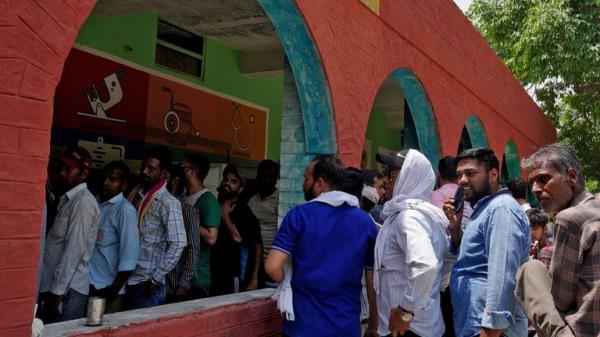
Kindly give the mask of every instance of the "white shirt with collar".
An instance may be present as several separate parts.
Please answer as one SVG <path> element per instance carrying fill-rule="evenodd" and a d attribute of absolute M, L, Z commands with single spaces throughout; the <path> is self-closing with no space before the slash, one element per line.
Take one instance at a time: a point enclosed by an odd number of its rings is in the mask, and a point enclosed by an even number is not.
<path fill-rule="evenodd" d="M 89 291 L 89 275 L 88 262 L 91 256 L 96 240 L 97 232 L 100 220 L 100 210 L 96 200 L 87 188 L 87 183 L 82 183 L 74 187 L 61 197 L 58 207 L 58 211 L 51 228 L 46 239 L 40 292 L 50 292 L 57 295 L 63 295 L 68 292 L 70 288 L 82 294 L 87 295 Z"/>

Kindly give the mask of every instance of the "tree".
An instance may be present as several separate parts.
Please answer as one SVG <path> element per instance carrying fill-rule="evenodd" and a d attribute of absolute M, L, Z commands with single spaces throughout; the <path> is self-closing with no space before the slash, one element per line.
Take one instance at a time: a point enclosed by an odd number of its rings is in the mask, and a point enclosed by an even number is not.
<path fill-rule="evenodd" d="M 596 181 L 600 180 L 600 0 L 475 0 L 469 8 L 467 16 L 513 73 L 529 91 L 534 90 L 535 96 L 542 109 L 558 129 L 558 137 L 574 146 L 581 161 L 586 178 Z"/>

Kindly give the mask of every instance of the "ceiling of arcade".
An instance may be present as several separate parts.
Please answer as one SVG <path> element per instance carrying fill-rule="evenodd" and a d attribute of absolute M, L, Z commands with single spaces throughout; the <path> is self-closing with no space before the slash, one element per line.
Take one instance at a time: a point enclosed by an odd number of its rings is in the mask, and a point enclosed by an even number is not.
<path fill-rule="evenodd" d="M 284 55 L 279 38 L 269 18 L 256 0 L 99 0 L 93 12 L 95 15 L 107 17 L 119 16 L 143 12 L 153 12 L 170 21 L 181 24 L 187 28 L 204 36 L 211 37 L 232 48 L 243 52 L 241 68 L 246 69 L 249 76 L 273 75 L 282 71 Z M 385 113 L 388 127 L 395 129 L 403 129 L 404 99 L 401 89 L 389 78 L 384 81 L 377 94 L 374 104 L 374 109 Z M 266 65 L 263 60 L 277 60 Z"/>

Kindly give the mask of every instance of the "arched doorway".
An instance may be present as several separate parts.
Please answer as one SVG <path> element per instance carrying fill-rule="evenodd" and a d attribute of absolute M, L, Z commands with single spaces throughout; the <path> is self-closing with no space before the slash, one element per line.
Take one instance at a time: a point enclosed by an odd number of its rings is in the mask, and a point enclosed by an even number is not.
<path fill-rule="evenodd" d="M 440 149 L 438 133 L 436 122 L 429 100 L 422 85 L 413 72 L 406 68 L 397 68 L 382 83 L 376 95 L 368 124 L 363 154 L 363 168 L 374 168 L 374 156 L 377 151 L 397 151 L 407 148 L 419 149 L 434 164 L 439 160 Z"/>
<path fill-rule="evenodd" d="M 465 122 L 464 126 L 462 130 L 461 137 L 457 151 L 459 153 L 466 149 L 482 147 L 488 147 L 488 142 L 484 127 L 478 117 L 470 115 Z"/>

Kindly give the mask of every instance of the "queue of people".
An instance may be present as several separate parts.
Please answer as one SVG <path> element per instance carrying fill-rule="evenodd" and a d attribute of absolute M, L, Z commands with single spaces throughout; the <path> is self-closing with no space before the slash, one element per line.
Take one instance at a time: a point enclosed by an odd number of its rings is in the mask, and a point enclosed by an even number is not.
<path fill-rule="evenodd" d="M 244 188 L 244 180 L 235 166 L 230 164 L 224 169 L 217 198 L 203 185 L 210 168 L 210 161 L 202 155 L 188 153 L 178 165 L 172 165 L 171 153 L 167 148 L 158 146 L 146 148 L 137 186 L 130 186 L 133 177 L 128 166 L 122 161 L 109 162 L 103 169 L 103 187 L 97 197 L 93 196 L 87 185 L 92 166 L 92 156 L 84 149 L 78 146 L 67 149 L 63 155 L 51 161 L 47 194 L 47 221 L 42 262 L 38 315 L 46 324 L 85 317 L 88 296 L 99 296 L 106 299 L 105 312 L 109 313 L 256 289 L 264 287 L 267 280 L 262 266 L 263 252 L 262 225 L 266 234 L 264 242 L 270 245 L 277 227 L 277 208 L 276 187 L 279 171 L 278 163 L 267 160 L 261 163 L 257 178 L 261 185 L 256 199 L 248 206 L 240 196 Z"/>
<path fill-rule="evenodd" d="M 278 227 L 278 163 L 266 159 L 257 166 L 256 194 L 247 199 L 242 196 L 247 183 L 233 164 L 225 168 L 216 198 L 204 185 L 211 163 L 203 155 L 187 154 L 179 165 L 172 165 L 170 152 L 165 147 L 149 147 L 144 156 L 139 185 L 130 187 L 131 173 L 123 161 L 106 164 L 103 189 L 96 199 L 85 185 L 91 169 L 91 156 L 82 148 L 69 148 L 52 166 L 59 169 L 48 189 L 48 222 L 43 261 L 38 314 L 46 323 L 84 317 L 87 296 L 106 297 L 108 313 L 267 287 L 279 287 L 279 307 L 284 315 L 283 336 L 360 336 L 362 323 L 365 336 L 471 337 L 476 336 L 600 336 L 600 202 L 585 190 L 581 168 L 573 149 L 561 142 L 543 147 L 521 162 L 530 180 L 513 179 L 502 185 L 499 161 L 493 150 L 482 148 L 464 150 L 456 157 L 442 157 L 435 171 L 425 155 L 413 149 L 391 154 L 378 153 L 375 159 L 385 167 L 385 173 L 346 168 L 336 156 L 316 156 L 305 169 L 303 188 L 306 203 L 290 209 Z M 532 207 L 528 201 L 529 191 L 534 194 L 540 208 Z"/>

